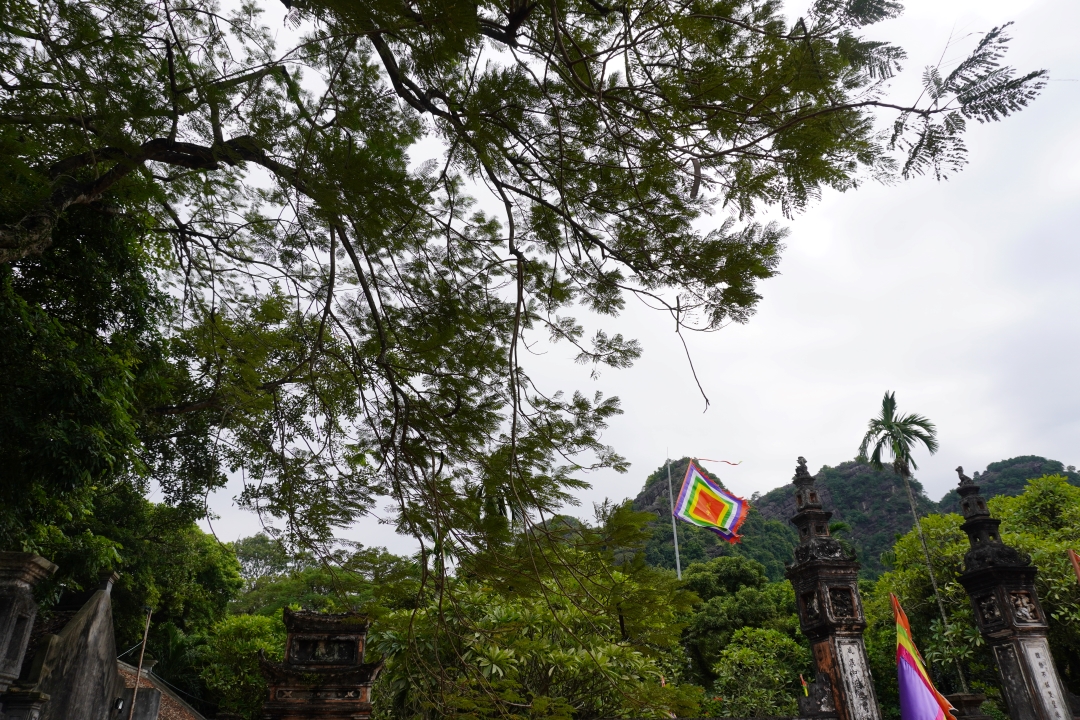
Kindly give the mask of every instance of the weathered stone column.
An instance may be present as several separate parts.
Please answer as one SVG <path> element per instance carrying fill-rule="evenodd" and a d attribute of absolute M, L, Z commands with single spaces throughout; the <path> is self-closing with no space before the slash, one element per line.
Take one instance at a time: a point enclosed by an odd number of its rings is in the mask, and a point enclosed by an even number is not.
<path fill-rule="evenodd" d="M 965 571 L 959 579 L 970 597 L 979 629 L 994 653 L 1010 717 L 1014 720 L 1068 720 L 1071 716 L 1068 701 L 1051 655 L 1047 638 L 1048 626 L 1034 586 L 1037 567 L 1031 565 L 1030 557 L 1001 541 L 998 528 L 1000 521 L 991 517 L 977 485 L 957 467 L 961 479 L 958 491 L 965 522 L 961 527 L 968 536 L 971 546 L 964 559 Z"/>
<path fill-rule="evenodd" d="M 38 609 L 33 596 L 34 587 L 40 582 L 54 574 L 58 567 L 44 558 L 31 553 L 0 552 L 0 720 L 5 718 L 4 706 L 7 705 L 7 717 L 35 720 L 47 697 L 34 699 L 23 713 L 22 703 L 5 694 L 19 676 Z"/>
<path fill-rule="evenodd" d="M 56 565 L 37 555 L 29 553 L 0 552 L 0 693 L 5 692 L 14 681 L 18 679 L 37 611 L 37 605 L 33 596 L 33 589 L 41 581 L 51 576 L 57 569 Z"/>
<path fill-rule="evenodd" d="M 808 472 L 805 459 L 800 456 L 794 479 L 796 514 L 790 519 L 799 531 L 799 543 L 795 549 L 795 562 L 787 568 L 786 575 L 794 587 L 802 631 L 811 641 L 818 677 L 813 694 L 819 707 L 812 707 L 803 699 L 801 711 L 806 714 L 834 714 L 841 720 L 880 720 L 880 711 L 876 699 L 863 638 L 866 622 L 857 585 L 859 564 L 828 531 L 829 520 L 832 513 L 823 509 L 813 478 Z M 828 689 L 820 687 L 827 681 L 831 689 L 833 709 L 821 701 L 828 698 Z"/>

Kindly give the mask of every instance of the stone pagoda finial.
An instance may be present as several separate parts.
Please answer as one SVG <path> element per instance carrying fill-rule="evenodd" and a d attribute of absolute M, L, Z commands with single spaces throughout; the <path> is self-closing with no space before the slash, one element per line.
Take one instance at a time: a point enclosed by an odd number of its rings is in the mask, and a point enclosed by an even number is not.
<path fill-rule="evenodd" d="M 793 479 L 796 490 L 795 496 L 796 514 L 790 519 L 799 531 L 799 545 L 796 549 L 796 561 L 800 562 L 813 556 L 836 558 L 843 556 L 843 549 L 838 541 L 830 537 L 828 524 L 833 512 L 824 510 L 815 483 L 815 478 L 808 472 L 806 459 L 800 456 Z"/>
<path fill-rule="evenodd" d="M 964 474 L 962 466 L 957 468 L 960 480 L 957 491 L 960 496 L 961 511 L 965 519 L 961 528 L 968 536 L 971 548 L 965 555 L 965 569 L 969 571 L 989 566 L 1030 566 L 1030 558 L 1025 554 L 1001 542 L 999 530 L 1000 520 L 991 517 L 986 501 L 980 494 L 980 486 Z"/>

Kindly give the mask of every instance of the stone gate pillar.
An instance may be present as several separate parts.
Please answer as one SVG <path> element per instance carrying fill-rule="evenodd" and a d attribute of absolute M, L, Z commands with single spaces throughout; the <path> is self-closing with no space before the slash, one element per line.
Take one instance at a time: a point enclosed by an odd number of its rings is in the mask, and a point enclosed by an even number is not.
<path fill-rule="evenodd" d="M 991 517 L 977 485 L 957 467 L 960 478 L 958 493 L 965 522 L 961 527 L 969 537 L 971 547 L 964 557 L 965 572 L 958 578 L 970 597 L 979 629 L 993 651 L 1010 716 L 1014 720 L 1069 720 L 1072 716 L 1064 690 L 1051 655 L 1047 638 L 1048 626 L 1034 586 L 1037 568 L 1031 564 L 1030 557 L 1002 542 L 998 528 L 1000 521 Z"/>
<path fill-rule="evenodd" d="M 11 705 L 10 698 L 3 695 L 19 676 L 38 609 L 33 593 L 35 586 L 56 572 L 57 566 L 40 556 L 30 553 L 0 552 L 0 720 L 4 719 L 3 704 Z"/>
<path fill-rule="evenodd" d="M 31 553 L 0 552 L 0 693 L 6 691 L 11 684 L 18 679 L 37 611 L 37 605 L 33 596 L 33 589 L 41 581 L 51 576 L 58 569 L 54 564 L 39 556 Z"/>
<path fill-rule="evenodd" d="M 790 519 L 799 531 L 799 542 L 795 549 L 795 562 L 787 567 L 786 575 L 794 587 L 802 632 L 810 639 L 817 671 L 817 680 L 814 689 L 815 708 L 802 697 L 803 714 L 834 714 L 841 720 L 881 720 L 863 639 L 866 622 L 857 585 L 859 564 L 829 532 L 830 511 L 824 510 L 813 478 L 808 472 L 805 459 L 800 456 L 794 479 L 796 514 Z M 828 703 L 831 688 L 831 708 Z"/>

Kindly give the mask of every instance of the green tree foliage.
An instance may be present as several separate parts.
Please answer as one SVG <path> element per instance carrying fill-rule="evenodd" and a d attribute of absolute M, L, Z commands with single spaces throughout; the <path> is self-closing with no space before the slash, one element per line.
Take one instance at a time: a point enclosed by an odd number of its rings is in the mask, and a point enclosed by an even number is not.
<path fill-rule="evenodd" d="M 895 548 L 894 569 L 884 574 L 864 596 L 868 620 L 867 643 L 880 701 L 890 717 L 899 718 L 895 673 L 895 627 L 888 599 L 889 592 L 897 594 L 911 621 L 915 639 L 928 662 L 935 680 L 945 692 L 960 690 L 952 662 L 962 660 L 974 689 L 1000 701 L 996 667 L 978 632 L 969 599 L 956 577 L 963 571 L 963 556 L 970 547 L 966 536 L 960 529 L 961 515 L 930 515 L 922 520 L 949 619 L 949 634 L 942 630 L 919 542 L 912 531 L 898 541 Z M 1080 687 L 1077 622 L 1080 617 L 1080 590 L 1065 550 L 1080 541 L 1080 490 L 1061 476 L 1047 476 L 1030 481 L 1024 493 L 1016 497 L 997 496 L 989 501 L 991 513 L 1001 520 L 1001 540 L 1030 554 L 1039 571 L 1035 582 L 1042 603 L 1049 617 L 1051 648 L 1064 682 L 1075 693 Z"/>
<path fill-rule="evenodd" d="M 714 533 L 706 529 L 680 522 L 676 525 L 679 539 L 680 560 L 684 568 L 695 562 L 705 562 L 718 556 L 738 556 L 750 558 L 764 565 L 769 578 L 775 581 L 783 579 L 784 565 L 790 561 L 797 536 L 784 517 L 782 521 L 762 516 L 752 501 L 750 511 L 740 531 L 743 537 L 739 543 L 732 544 L 722 540 Z M 675 569 L 674 545 L 671 526 L 671 506 L 668 490 L 666 466 L 661 466 L 646 479 L 645 486 L 633 501 L 633 509 L 654 513 L 657 519 L 651 523 L 651 535 L 645 549 L 647 561 L 654 566 Z M 690 458 L 683 458 L 671 464 L 672 485 L 676 498 L 687 469 Z M 700 469 L 713 481 L 724 487 L 723 482 L 699 462 Z"/>
<path fill-rule="evenodd" d="M 453 603 L 440 604 L 440 597 L 420 609 L 395 611 L 382 620 L 372 638 L 372 648 L 385 654 L 388 664 L 375 691 L 376 703 L 387 718 L 454 717 L 580 718 L 621 716 L 650 717 L 694 714 L 699 699 L 693 687 L 670 683 L 674 669 L 666 666 L 646 636 L 665 633 L 676 621 L 674 609 L 654 604 L 650 624 L 624 625 L 616 614 L 585 613 L 567 598 L 560 598 L 558 612 L 553 616 L 549 603 L 565 591 L 554 583 L 545 588 L 546 596 L 506 596 L 471 583 L 455 589 Z M 625 584 L 621 591 L 631 603 L 635 594 Z M 615 573 L 611 578 L 617 582 L 624 580 Z"/>
<path fill-rule="evenodd" d="M 126 242 L 124 229 L 97 212 L 73 213 L 58 231 L 58 251 L 13 273 L 11 266 L 0 267 L 0 342 L 6 350 L 0 357 L 0 447 L 6 460 L 5 481 L 0 484 L 0 536 L 6 546 L 34 550 L 56 543 L 55 530 L 40 522 L 42 516 L 74 517 L 88 512 L 94 483 L 112 479 L 121 468 L 135 461 L 131 451 L 137 440 L 130 410 L 133 403 L 131 374 L 139 352 L 138 345 L 153 322 L 142 309 L 151 293 L 141 273 L 136 249 Z M 114 244 L 107 242 L 105 232 L 119 236 Z M 112 226 L 86 229 L 85 223 Z M 101 297 L 115 284 L 109 299 Z"/>
<path fill-rule="evenodd" d="M 241 569 L 241 574 L 249 588 L 264 579 L 280 577 L 296 565 L 296 560 L 292 557 L 283 543 L 264 532 L 238 540 L 232 545 Z"/>
<path fill-rule="evenodd" d="M 918 504 L 910 481 L 912 469 L 918 469 L 912 452 L 921 444 L 931 455 L 937 451 L 936 426 L 927 418 L 915 413 L 903 415 L 898 412 L 894 392 L 886 392 L 878 415 L 869 421 L 867 430 L 859 446 L 859 458 L 865 458 L 870 450 L 869 461 L 872 467 L 879 470 L 884 467 L 882 459 L 887 453 L 892 459 L 892 469 L 903 481 L 916 531 L 922 546 L 927 570 L 947 640 L 951 636 L 947 614 L 930 553 L 919 517 Z M 968 692 L 969 688 L 961 666 L 957 659 L 957 672 L 963 692 Z"/>
<path fill-rule="evenodd" d="M 730 642 L 721 652 L 714 667 L 716 679 L 712 687 L 712 697 L 704 703 L 709 716 L 732 717 L 765 717 L 792 716 L 798 714 L 796 694 L 801 691 L 800 673 L 809 672 L 808 650 L 786 634 L 775 630 L 745 627 L 735 632 Z"/>
<path fill-rule="evenodd" d="M 114 569 L 121 575 L 113 590 L 114 623 L 119 651 L 124 651 L 142 641 L 146 605 L 154 609 L 147 650 L 159 661 L 155 671 L 190 697 L 203 697 L 203 685 L 198 672 L 198 663 L 191 653 L 228 614 L 230 604 L 242 586 L 238 563 L 230 548 L 199 529 L 181 509 L 147 501 L 137 490 L 120 483 L 110 491 L 94 498 L 94 513 L 79 534 L 71 527 L 70 534 L 107 538 L 114 545 L 116 557 L 105 569 Z M 73 576 L 86 582 L 93 567 L 84 554 L 65 553 L 55 559 L 63 569 L 82 571 Z M 132 654 L 123 659 L 131 662 Z"/>
<path fill-rule="evenodd" d="M 263 532 L 225 547 L 195 530 L 204 543 L 227 559 L 228 581 L 225 591 L 214 594 L 213 614 L 206 614 L 206 606 L 188 602 L 180 619 L 170 612 L 166 599 L 182 591 L 211 594 L 215 587 L 215 576 L 203 571 L 190 587 L 177 579 L 182 566 L 198 565 L 199 544 L 186 548 L 187 558 L 175 558 L 167 544 L 155 546 L 163 552 L 161 563 L 175 563 L 176 568 L 138 567 L 139 575 L 150 577 L 159 586 L 162 599 L 155 614 L 148 648 L 158 662 L 154 670 L 200 709 L 208 713 L 229 712 L 253 719 L 258 718 L 267 687 L 257 662 L 260 649 L 270 658 L 281 658 L 285 640 L 282 611 L 286 607 L 328 612 L 361 611 L 376 619 L 395 609 L 415 607 L 419 584 L 417 563 L 391 555 L 381 548 L 365 548 L 357 544 L 342 544 L 329 557 L 317 558 L 310 554 L 286 555 L 281 544 Z M 117 590 L 134 581 L 123 575 Z M 170 510 L 161 506 L 153 506 L 157 512 Z"/>
<path fill-rule="evenodd" d="M 49 589 L 42 611 L 47 617 L 59 599 L 61 606 L 79 606 L 97 585 L 100 574 L 114 570 L 120 574 L 112 590 L 114 626 L 118 650 L 128 662 L 135 659 L 143 634 L 147 605 L 153 610 L 147 649 L 158 662 L 154 671 L 197 703 L 207 697 L 196 653 L 217 624 L 223 621 L 243 584 L 239 565 L 230 547 L 220 543 L 215 537 L 201 531 L 182 508 L 149 502 L 139 489 L 121 481 L 91 494 L 93 512 L 76 516 L 55 530 L 59 543 L 43 548 L 60 567 L 60 578 Z"/>
<path fill-rule="evenodd" d="M 599 437 L 618 405 L 613 399 L 533 386 L 517 353 L 528 337 L 567 342 L 583 364 L 624 368 L 641 352 L 635 341 L 601 331 L 587 338 L 574 309 L 617 315 L 629 295 L 642 295 L 670 310 L 679 326 L 712 329 L 749 318 L 759 297 L 758 282 L 775 274 L 784 231 L 752 221 L 762 204 L 797 212 L 826 187 L 849 189 L 866 177 L 950 172 L 962 163 L 964 122 L 996 120 L 1024 107 L 1039 92 L 1043 73 L 1018 74 L 1003 64 L 1004 28 L 993 29 L 957 67 L 928 70 L 922 105 L 896 108 L 883 92 L 904 54 L 898 47 L 862 38 L 863 27 L 898 14 L 896 2 L 816 3 L 792 23 L 771 3 L 634 3 L 616 12 L 600 3 L 361 3 L 314 0 L 294 3 L 289 42 L 279 49 L 252 2 L 221 13 L 207 0 L 170 2 L 7 0 L 0 7 L 0 149 L 0 264 L 21 264 L 52 253 L 67 213 L 87 205 L 141 218 L 155 246 L 166 241 L 171 252 L 155 256 L 156 286 L 172 283 L 179 306 L 169 330 L 169 360 L 185 385 L 163 398 L 140 424 L 187 423 L 172 445 L 214 440 L 200 472 L 182 475 L 185 498 L 222 481 L 222 467 L 241 469 L 249 482 L 243 501 L 280 520 L 289 543 L 324 543 L 382 495 L 391 497 L 401 529 L 459 553 L 489 544 L 487 508 L 504 508 L 522 522 L 567 501 L 585 467 L 626 465 Z M 423 138 L 439 148 L 436 161 L 411 165 L 410 148 Z M 740 215 L 703 232 L 699 217 L 722 206 Z M 467 191 L 485 187 L 501 212 L 497 218 L 484 213 Z M 129 448 L 136 428 L 120 423 L 103 442 Z M 875 134 L 877 112 L 898 113 L 891 138 Z"/>
<path fill-rule="evenodd" d="M 261 716 L 261 710 L 267 692 L 265 679 L 261 673 L 258 660 L 261 652 L 267 659 L 278 661 L 282 660 L 285 643 L 285 629 L 280 614 L 274 616 L 232 615 L 219 622 L 207 636 L 207 640 L 193 654 L 200 666 L 200 676 L 220 711 L 239 715 L 247 720 L 254 720 Z"/>
<path fill-rule="evenodd" d="M 684 632 L 683 640 L 696 682 L 707 687 L 714 684 L 721 673 L 720 666 L 729 667 L 723 663 L 735 662 L 734 656 L 724 655 L 739 633 L 746 629 L 780 633 L 790 642 L 801 643 L 800 660 L 788 669 L 796 668 L 794 679 L 809 659 L 809 649 L 800 633 L 793 591 L 789 582 L 769 582 L 761 564 L 742 557 L 717 557 L 709 562 L 692 564 L 683 575 L 687 589 L 694 591 L 702 602 L 691 615 Z M 779 688 L 763 678 L 763 684 L 752 692 L 770 693 Z M 743 682 L 750 686 L 756 681 L 744 676 Z M 722 712 L 728 716 L 732 710 L 728 708 Z"/>
<path fill-rule="evenodd" d="M 972 654 L 980 641 L 966 593 L 956 578 L 962 571 L 963 556 L 969 546 L 966 535 L 958 529 L 963 520 L 958 515 L 931 515 L 923 517 L 923 531 L 932 550 L 931 558 L 954 636 L 952 645 L 946 643 L 921 544 L 913 529 L 897 541 L 892 552 L 893 569 L 885 572 L 871 587 L 861 587 L 869 625 L 865 636 L 879 701 L 887 716 L 899 719 L 899 702 L 896 684 L 896 635 L 889 594 L 896 593 L 911 622 L 915 642 L 929 663 L 932 678 L 943 693 L 961 692 L 954 663 L 960 655 L 974 692 L 987 691 L 992 696 L 996 693 L 994 680 L 995 666 L 985 662 L 990 658 Z"/>
<path fill-rule="evenodd" d="M 695 713 L 701 689 L 687 682 L 680 634 L 694 598 L 670 572 L 647 565 L 642 552 L 650 516 L 624 505 L 600 504 L 595 524 L 556 518 L 547 524 L 544 544 L 529 543 L 520 532 L 508 534 L 503 545 L 457 566 L 446 579 L 435 571 L 445 558 L 433 553 L 418 562 L 395 557 L 381 550 L 342 545 L 331 558 L 285 557 L 278 542 L 264 534 L 237 542 L 239 561 L 249 584 L 231 606 L 237 617 L 279 619 L 283 605 L 333 612 L 361 611 L 373 618 L 369 658 L 384 654 L 388 665 L 374 694 L 385 717 L 459 716 L 586 717 L 615 714 L 645 716 L 670 710 Z M 191 654 L 203 668 L 207 697 L 227 707 L 238 707 L 240 690 L 217 684 L 255 651 L 245 644 L 232 659 L 222 660 L 220 647 L 209 654 L 226 623 L 213 631 Z M 423 574 L 431 578 L 421 589 Z"/>
<path fill-rule="evenodd" d="M 418 568 L 414 562 L 392 555 L 382 548 L 365 548 L 358 544 L 345 544 L 327 557 L 317 558 L 309 554 L 286 555 L 280 543 L 262 532 L 234 543 L 247 585 L 244 591 L 232 602 L 232 612 L 280 617 L 283 608 L 289 606 L 324 612 L 343 612 L 361 610 L 377 614 L 381 609 L 409 605 L 415 598 L 418 587 Z"/>
<path fill-rule="evenodd" d="M 226 616 L 229 604 L 242 586 L 236 560 L 230 549 L 182 517 L 172 507 L 151 503 L 135 495 L 124 499 L 110 497 L 107 502 L 98 502 L 95 517 L 95 532 L 118 541 L 119 562 L 115 566 L 121 576 L 113 591 L 118 641 L 124 647 L 139 641 L 142 633 L 143 606 L 150 606 L 154 611 L 154 627 L 158 629 L 171 624 L 184 633 L 203 633 Z"/>

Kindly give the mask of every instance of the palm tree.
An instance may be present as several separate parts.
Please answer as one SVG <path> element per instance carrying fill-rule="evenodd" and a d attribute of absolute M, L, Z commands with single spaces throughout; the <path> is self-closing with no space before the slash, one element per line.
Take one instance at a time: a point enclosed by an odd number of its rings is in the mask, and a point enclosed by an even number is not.
<path fill-rule="evenodd" d="M 916 414 L 898 415 L 896 407 L 895 392 L 886 392 L 883 398 L 880 415 L 870 420 L 868 428 L 858 451 L 861 458 L 867 458 L 867 451 L 873 449 L 868 460 L 875 469 L 883 469 L 882 454 L 887 451 L 892 457 L 892 469 L 903 479 L 918 536 L 923 549 L 927 568 L 944 627 L 947 632 L 949 626 L 943 602 L 932 566 L 931 558 L 919 517 L 914 495 L 910 484 L 911 470 L 918 468 L 911 453 L 920 442 L 933 455 L 938 449 L 935 425 L 926 417 Z M 964 692 L 968 693 L 968 686 L 958 657 L 957 669 Z"/>

